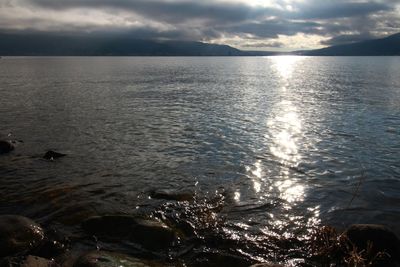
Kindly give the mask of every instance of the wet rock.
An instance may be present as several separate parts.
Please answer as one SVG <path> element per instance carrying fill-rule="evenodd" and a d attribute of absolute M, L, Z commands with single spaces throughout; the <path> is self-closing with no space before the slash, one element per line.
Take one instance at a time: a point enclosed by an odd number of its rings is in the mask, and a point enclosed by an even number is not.
<path fill-rule="evenodd" d="M 177 191 L 169 189 L 158 189 L 151 192 L 150 193 L 150 197 L 157 199 L 161 199 L 179 201 L 192 201 L 194 198 L 194 194 L 193 192 L 181 191 Z"/>
<path fill-rule="evenodd" d="M 52 227 L 50 227 L 46 229 L 46 236 L 42 243 L 33 251 L 34 255 L 39 256 L 45 258 L 54 258 L 61 255 L 65 254 L 70 246 L 70 241 L 68 237 L 67 237 L 56 229 Z"/>
<path fill-rule="evenodd" d="M 47 259 L 29 255 L 22 263 L 20 266 L 23 267 L 53 267 L 60 266 L 51 260 L 47 260 Z"/>
<path fill-rule="evenodd" d="M 0 262 L 0 267 L 52 267 L 58 267 L 59 265 L 55 262 L 54 261 L 39 257 L 29 255 L 25 257 L 11 257 L 5 258 L 1 261 Z"/>
<path fill-rule="evenodd" d="M 37 224 L 33 221 L 25 217 L 14 215 L 0 215 L 0 257 L 8 256 L 16 253 L 32 249 L 36 247 L 41 243 L 44 238 L 44 233 L 42 228 Z"/>
<path fill-rule="evenodd" d="M 233 255 L 228 253 L 217 251 L 204 251 L 202 252 L 197 254 L 194 262 L 194 266 L 198 267 L 203 266 L 217 267 L 222 266 L 239 267 L 246 266 L 250 266 L 250 265 L 255 262 L 241 256 Z"/>
<path fill-rule="evenodd" d="M 136 258 L 130 257 L 120 254 L 101 251 L 91 251 L 93 252 L 86 253 L 79 257 L 75 263 L 74 263 L 73 267 L 147 267 L 151 266 L 144 261 Z"/>
<path fill-rule="evenodd" d="M 49 150 L 51 151 L 47 151 L 43 157 L 45 159 L 52 160 L 62 157 L 66 156 L 66 154 L 61 153 L 53 151 Z"/>
<path fill-rule="evenodd" d="M 82 226 L 85 231 L 91 234 L 111 238 L 115 238 L 134 241 L 148 248 L 161 248 L 166 247 L 172 244 L 176 241 L 177 237 L 176 233 L 164 223 L 154 220 L 146 219 L 125 215 L 107 215 L 105 216 L 98 216 L 90 218 L 83 223 Z"/>
<path fill-rule="evenodd" d="M 15 148 L 13 144 L 11 142 L 3 140 L 0 140 L 0 154 L 3 154 L 11 152 Z"/>
<path fill-rule="evenodd" d="M 352 244 L 354 244 L 358 251 L 368 251 L 373 255 L 382 252 L 389 254 L 392 261 L 400 261 L 400 240 L 391 230 L 386 227 L 381 225 L 367 224 L 356 224 L 349 227 L 344 233 Z"/>
<path fill-rule="evenodd" d="M 260 264 L 256 264 L 249 266 L 252 267 L 284 267 L 284 265 L 277 264 L 273 263 L 258 263 Z"/>

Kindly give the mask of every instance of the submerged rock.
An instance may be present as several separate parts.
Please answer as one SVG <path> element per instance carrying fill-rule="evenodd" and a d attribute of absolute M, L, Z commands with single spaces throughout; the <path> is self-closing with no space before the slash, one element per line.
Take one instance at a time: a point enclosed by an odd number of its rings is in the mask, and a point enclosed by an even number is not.
<path fill-rule="evenodd" d="M 44 233 L 42 228 L 37 224 L 33 221 L 27 218 L 22 216 L 12 215 L 0 215 L 0 257 L 8 256 L 16 253 L 21 252 L 32 249 L 36 247 L 41 243 L 44 238 Z"/>
<path fill-rule="evenodd" d="M 352 244 L 356 247 L 358 251 L 369 251 L 371 255 L 375 255 L 380 252 L 389 254 L 391 261 L 400 261 L 400 241 L 398 237 L 390 230 L 386 227 L 381 225 L 367 224 L 356 224 L 349 227 L 344 233 Z"/>
<path fill-rule="evenodd" d="M 192 201 L 194 198 L 194 194 L 193 192 L 183 191 L 179 191 L 168 189 L 158 189 L 151 192 L 150 193 L 150 197 L 157 199 L 173 200 L 178 201 Z"/>
<path fill-rule="evenodd" d="M 52 160 L 62 157 L 66 156 L 66 154 L 61 153 L 53 151 L 49 150 L 51 151 L 47 151 L 43 157 L 45 159 Z"/>
<path fill-rule="evenodd" d="M 93 251 L 84 254 L 80 256 L 74 264 L 73 267 L 147 267 L 151 266 L 144 261 L 136 258 L 130 257 L 120 254 L 108 252 L 100 251 Z"/>
<path fill-rule="evenodd" d="M 3 140 L 0 140 L 0 154 L 3 154 L 11 152 L 15 148 L 13 144 L 11 142 Z"/>
<path fill-rule="evenodd" d="M 177 239 L 177 235 L 172 229 L 162 222 L 125 215 L 108 215 L 104 216 L 98 216 L 90 218 L 83 223 L 82 226 L 85 231 L 91 234 L 111 238 L 115 238 L 134 241 L 142 245 L 147 248 L 161 248 L 166 247 L 174 243 Z"/>

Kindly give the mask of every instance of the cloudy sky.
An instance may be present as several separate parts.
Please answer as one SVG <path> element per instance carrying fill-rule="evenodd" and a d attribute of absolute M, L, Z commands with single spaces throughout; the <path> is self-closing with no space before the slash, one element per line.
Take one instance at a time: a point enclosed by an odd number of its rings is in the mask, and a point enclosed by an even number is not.
<path fill-rule="evenodd" d="M 282 50 L 309 49 L 373 38 L 400 32 L 400 0 L 378 0 L 374 1 L 356 0 L 0 0 L 0 32 L 41 32 L 75 34 L 99 33 L 104 34 L 127 34 L 143 39 L 158 39 L 191 40 L 225 44 L 247 50 Z"/>

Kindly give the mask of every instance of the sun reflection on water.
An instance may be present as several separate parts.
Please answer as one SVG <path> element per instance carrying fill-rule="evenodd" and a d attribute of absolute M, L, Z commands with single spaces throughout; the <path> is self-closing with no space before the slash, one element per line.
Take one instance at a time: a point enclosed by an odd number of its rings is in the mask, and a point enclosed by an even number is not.
<path fill-rule="evenodd" d="M 262 185 L 263 179 L 264 179 L 261 166 L 261 160 L 257 160 L 254 164 L 253 166 L 248 166 L 246 167 L 246 171 L 251 173 L 250 177 L 251 177 L 253 185 L 254 192 L 257 194 L 260 193 Z"/>
<path fill-rule="evenodd" d="M 290 163 L 296 165 L 299 163 L 301 158 L 298 152 L 297 138 L 301 133 L 301 120 L 297 111 L 296 107 L 294 107 L 290 101 L 282 101 L 277 107 L 282 113 L 268 120 L 267 124 L 269 128 L 269 131 L 266 136 L 267 137 L 271 136 L 273 140 L 273 145 L 270 146 L 270 152 L 276 157 L 280 159 L 282 163 Z"/>
<path fill-rule="evenodd" d="M 308 187 L 304 176 L 300 175 L 292 170 L 299 167 L 303 159 L 302 153 L 306 153 L 307 143 L 304 137 L 305 126 L 305 119 L 298 101 L 295 100 L 293 86 L 294 73 L 302 59 L 302 57 L 291 56 L 271 57 L 272 65 L 276 72 L 278 79 L 276 90 L 278 96 L 274 105 L 266 120 L 265 144 L 266 154 L 271 156 L 266 160 L 258 159 L 252 164 L 246 167 L 247 176 L 251 182 L 251 188 L 254 194 L 260 202 L 268 201 L 277 199 L 281 205 L 277 211 L 268 211 L 267 216 L 271 219 L 269 222 L 272 227 L 263 229 L 271 234 L 277 229 L 285 234 L 289 236 L 292 234 L 291 227 L 296 227 L 313 226 L 319 224 L 319 207 L 314 207 L 306 212 L 308 215 L 296 213 L 296 206 L 305 201 Z M 240 192 L 235 196 L 235 200 L 240 199 Z M 274 162 L 272 167 L 267 164 Z"/>
<path fill-rule="evenodd" d="M 290 174 L 289 167 L 298 166 L 301 161 L 301 155 L 299 151 L 299 139 L 302 134 L 302 118 L 297 106 L 293 102 L 288 99 L 292 82 L 293 73 L 302 57 L 292 56 L 273 57 L 273 66 L 277 71 L 280 81 L 280 95 L 281 101 L 275 105 L 275 115 L 267 120 L 268 132 L 266 135 L 267 140 L 272 140 L 269 149 L 271 153 L 280 163 L 280 172 L 279 177 L 274 185 L 280 193 L 280 198 L 285 200 L 288 205 L 293 205 L 297 202 L 304 200 L 305 186 L 294 181 Z"/>
<path fill-rule="evenodd" d="M 297 62 L 303 59 L 303 57 L 295 56 L 279 56 L 275 57 L 272 57 L 273 65 L 276 70 L 277 70 L 280 77 L 284 79 L 288 79 L 291 78 L 292 74 Z"/>
<path fill-rule="evenodd" d="M 278 188 L 281 193 L 281 197 L 287 201 L 288 203 L 292 203 L 304 200 L 304 186 L 296 184 L 292 181 L 289 179 L 285 180 L 276 182 L 276 187 Z"/>

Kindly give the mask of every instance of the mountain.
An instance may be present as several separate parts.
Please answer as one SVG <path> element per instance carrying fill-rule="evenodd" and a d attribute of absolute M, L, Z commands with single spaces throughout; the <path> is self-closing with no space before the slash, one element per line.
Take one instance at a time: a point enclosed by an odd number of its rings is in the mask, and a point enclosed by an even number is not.
<path fill-rule="evenodd" d="M 226 45 L 220 45 L 189 41 L 161 41 L 136 39 L 132 37 L 120 35 L 105 36 L 99 35 L 67 35 L 36 33 L 19 34 L 3 33 L 0 36 L 0 55 L 7 56 L 240 56 L 248 54 L 245 52 Z"/>
<path fill-rule="evenodd" d="M 300 55 L 317 56 L 396 56 L 400 56 L 400 33 L 398 33 L 384 38 L 364 41 L 349 44 L 339 45 L 329 47 L 315 50 L 303 51 L 298 51 L 293 53 Z"/>
<path fill-rule="evenodd" d="M 384 38 L 342 45 L 338 45 L 320 49 L 314 50 L 287 52 L 251 51 L 244 51 L 225 45 L 221 45 L 190 41 L 166 41 L 138 39 L 127 35 L 111 34 L 107 35 L 97 34 L 83 34 L 77 35 L 71 34 L 43 33 L 38 32 L 34 33 L 0 33 L 0 56 L 262 56 L 285 55 L 331 56 L 387 56 L 400 55 L 400 33 Z"/>

